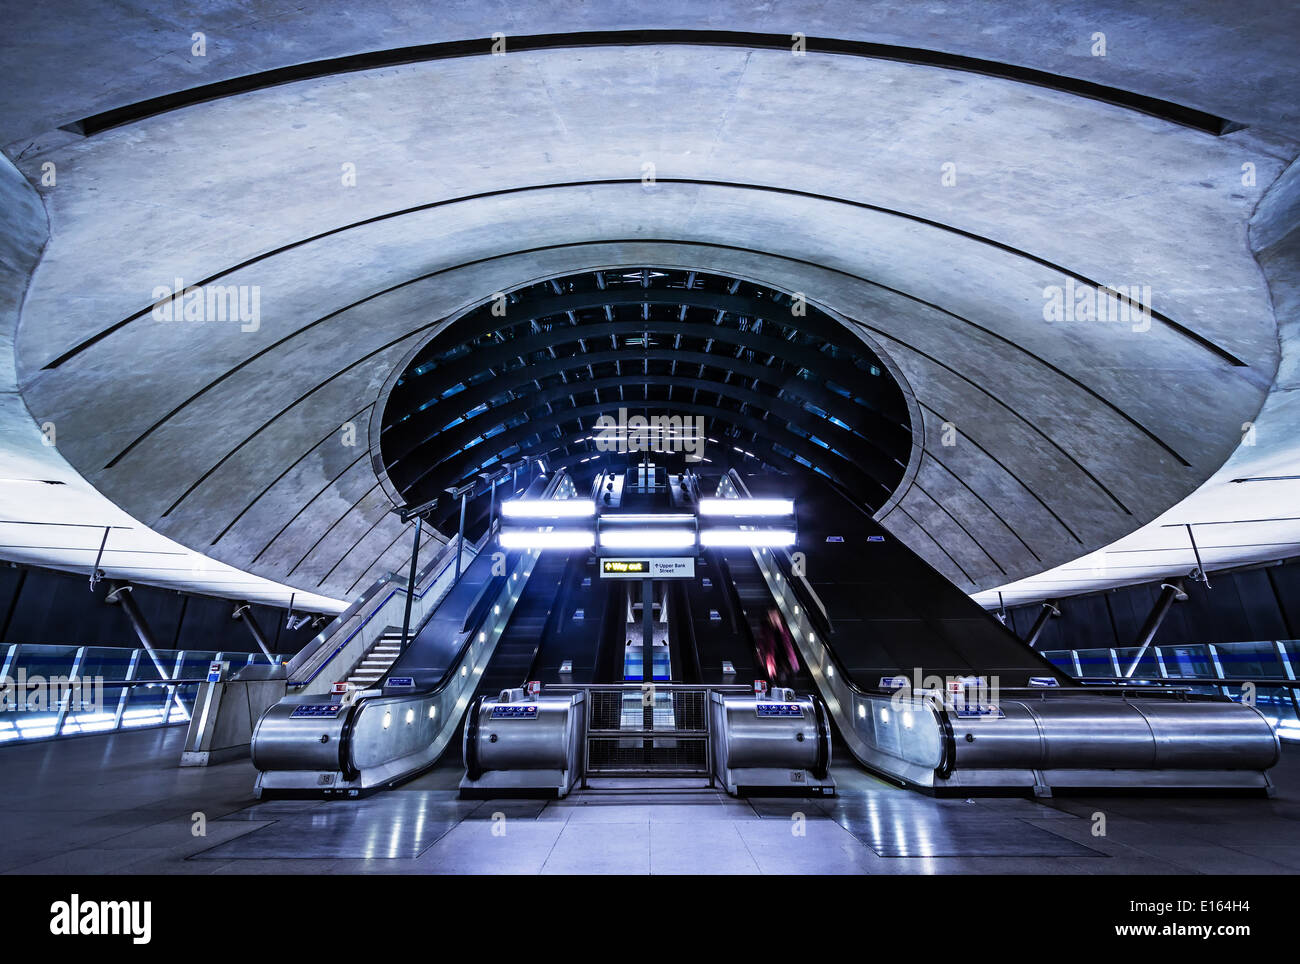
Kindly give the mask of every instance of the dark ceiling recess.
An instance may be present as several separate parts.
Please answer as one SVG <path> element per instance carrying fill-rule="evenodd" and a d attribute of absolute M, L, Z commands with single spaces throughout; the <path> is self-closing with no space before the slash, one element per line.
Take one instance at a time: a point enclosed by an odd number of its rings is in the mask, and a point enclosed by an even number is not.
<path fill-rule="evenodd" d="M 655 461 L 689 465 L 704 474 L 736 466 L 750 471 L 819 472 L 869 511 L 884 503 L 903 478 L 913 437 L 904 395 L 880 358 L 837 320 L 786 293 L 738 279 L 687 270 L 627 267 L 560 277 L 533 284 L 471 310 L 430 341 L 414 357 L 391 390 L 381 417 L 380 457 L 390 482 L 411 506 L 439 499 L 432 520 L 443 528 L 456 522 L 447 488 L 466 485 L 521 459 L 544 460 L 550 469 L 566 466 L 581 478 L 628 461 L 628 455 L 601 451 L 596 419 L 665 416 L 704 421 L 703 461 L 689 463 L 681 452 Z"/>
<path fill-rule="evenodd" d="M 234 77 L 113 108 L 63 125 L 61 129 L 85 136 L 200 103 L 289 83 L 345 73 L 470 56 L 488 56 L 495 51 L 495 37 L 464 40 L 367 51 L 353 55 L 291 64 L 243 76 Z M 1116 105 L 1217 136 L 1242 129 L 1243 125 L 1191 107 L 1115 87 L 1014 64 L 981 59 L 938 50 L 835 38 L 805 37 L 806 52 L 878 59 L 973 73 L 1034 85 Z M 642 29 L 510 36 L 510 51 L 551 50 L 590 47 L 618 47 L 672 45 L 729 46 L 790 52 L 792 36 L 787 33 L 771 34 L 739 31 Z"/>

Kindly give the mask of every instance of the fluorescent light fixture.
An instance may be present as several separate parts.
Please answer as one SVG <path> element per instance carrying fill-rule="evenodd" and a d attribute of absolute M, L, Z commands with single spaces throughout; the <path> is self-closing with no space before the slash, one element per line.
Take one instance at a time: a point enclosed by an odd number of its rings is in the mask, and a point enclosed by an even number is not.
<path fill-rule="evenodd" d="M 793 500 L 772 498 L 701 498 L 699 504 L 700 515 L 745 516 L 788 516 L 794 513 Z"/>
<path fill-rule="evenodd" d="M 502 515 L 507 518 L 582 518 L 592 516 L 595 512 L 595 503 L 591 500 L 578 500 L 524 499 L 503 502 L 501 506 Z"/>
<path fill-rule="evenodd" d="M 696 535 L 692 531 L 680 529 L 629 529 L 602 532 L 600 536 L 601 547 L 622 549 L 631 548 L 692 548 L 696 542 Z"/>
<path fill-rule="evenodd" d="M 694 516 L 690 514 L 678 513 L 640 513 L 612 514 L 606 513 L 601 516 L 601 525 L 617 523 L 622 524 L 656 525 L 687 524 L 694 521 Z"/>
<path fill-rule="evenodd" d="M 787 547 L 795 544 L 796 536 L 794 532 L 789 530 L 773 530 L 707 529 L 700 532 L 701 545 L 712 547 Z"/>
<path fill-rule="evenodd" d="M 592 548 L 594 540 L 592 533 L 580 530 L 518 531 L 504 530 L 499 533 L 499 546 L 508 549 Z"/>

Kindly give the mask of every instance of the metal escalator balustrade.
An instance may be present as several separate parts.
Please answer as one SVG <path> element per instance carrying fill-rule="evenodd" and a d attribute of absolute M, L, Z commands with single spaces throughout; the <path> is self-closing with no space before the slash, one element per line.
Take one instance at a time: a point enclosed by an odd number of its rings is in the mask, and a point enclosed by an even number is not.
<path fill-rule="evenodd" d="M 482 676 L 475 695 L 496 694 L 502 689 L 517 686 L 527 679 L 541 648 L 547 640 L 562 631 L 558 625 L 564 606 L 561 588 L 566 571 L 570 568 L 571 560 L 564 553 L 542 552 L 515 609 L 505 632 L 494 651 L 490 664 Z"/>
<path fill-rule="evenodd" d="M 348 678 L 376 643 L 402 622 L 408 589 L 396 573 L 388 573 L 373 584 L 308 645 L 290 660 L 287 667 L 289 690 L 299 694 L 324 694 L 329 692 L 335 682 Z M 455 544 L 450 542 L 417 576 L 415 596 L 412 600 L 412 619 L 417 624 L 440 603 L 454 582 Z M 488 537 L 487 533 L 477 546 L 462 546 L 461 564 L 467 567 L 483 548 Z"/>
<path fill-rule="evenodd" d="M 830 731 L 824 710 L 815 696 L 798 697 L 784 688 L 772 696 L 745 687 L 690 685 L 678 681 L 688 665 L 698 677 L 698 654 L 688 659 L 690 613 L 685 594 L 669 581 L 639 576 L 639 605 L 629 584 L 622 590 L 620 611 L 601 650 L 617 650 L 617 658 L 604 661 L 604 671 L 623 682 L 583 686 L 544 686 L 539 682 L 477 700 L 464 730 L 465 777 L 460 784 L 464 795 L 478 797 L 511 792 L 565 796 L 579 780 L 597 779 L 613 787 L 626 787 L 626 780 L 659 779 L 718 782 L 733 794 L 752 789 L 831 793 L 835 784 L 829 773 Z M 654 522 L 649 501 L 632 518 L 649 533 Z M 639 573 L 651 573 L 655 554 L 647 551 Z M 654 541 L 640 532 L 634 539 Z M 662 593 L 655 599 L 656 581 Z"/>
<path fill-rule="evenodd" d="M 815 696 L 797 696 L 789 689 L 760 694 L 742 686 L 660 685 L 552 686 L 504 691 L 497 698 L 477 701 L 464 731 L 466 774 L 461 783 L 461 795 L 479 798 L 507 794 L 564 796 L 580 782 L 615 780 L 614 787 L 625 787 L 629 778 L 703 778 L 735 795 L 793 790 L 799 793 L 833 794 L 830 733 L 823 708 Z"/>
<path fill-rule="evenodd" d="M 252 756 L 259 773 L 255 787 L 256 795 L 354 796 L 401 781 L 433 764 L 451 741 L 542 552 L 534 549 L 507 555 L 503 574 L 496 554 L 480 553 L 425 619 L 405 652 L 392 664 L 378 695 L 372 691 L 327 697 L 298 694 L 286 698 L 263 715 L 253 735 Z M 562 471 L 552 479 L 538 478 L 538 498 L 573 498 L 573 484 Z"/>
<path fill-rule="evenodd" d="M 1058 685 L 999 689 L 996 678 L 956 677 L 932 689 L 904 680 L 879 679 L 873 691 L 858 685 L 844 669 L 806 608 L 807 592 L 797 594 L 790 581 L 795 567 L 779 565 L 778 549 L 753 549 L 755 561 L 849 750 L 865 766 L 896 781 L 928 791 L 960 793 L 1018 791 L 1047 795 L 1058 789 L 1122 789 L 1169 788 L 1273 792 L 1266 772 L 1280 757 L 1280 741 L 1266 718 L 1254 708 L 1169 687 L 1143 686 L 1096 688 L 1059 684 L 1061 675 L 1056 669 L 1044 680 Z M 724 498 L 749 496 L 743 481 L 733 473 L 723 479 L 718 494 Z M 991 697 L 972 704 L 967 699 L 971 682 Z"/>

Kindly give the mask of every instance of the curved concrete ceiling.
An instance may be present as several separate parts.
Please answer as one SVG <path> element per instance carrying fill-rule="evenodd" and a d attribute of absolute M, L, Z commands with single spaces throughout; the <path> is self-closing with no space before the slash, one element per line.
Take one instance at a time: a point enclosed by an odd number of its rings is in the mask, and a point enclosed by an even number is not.
<path fill-rule="evenodd" d="M 215 58 L 183 79 L 163 61 L 124 69 L 99 89 L 119 51 L 62 79 L 3 105 L 8 153 L 33 185 L 53 163 L 58 183 L 41 187 L 50 236 L 27 286 L 16 341 L 18 388 L 33 417 L 59 426 L 59 451 L 98 491 L 159 533 L 260 577 L 341 599 L 404 559 L 403 528 L 368 459 L 366 429 L 382 388 L 411 352 L 472 306 L 541 279 L 626 265 L 722 274 L 804 296 L 871 344 L 896 374 L 914 409 L 914 469 L 878 515 L 886 526 L 967 591 L 987 590 L 1058 567 L 1130 534 L 1182 501 L 1227 462 L 1277 383 L 1276 274 L 1263 274 L 1247 231 L 1252 211 L 1295 157 L 1293 103 L 1278 90 L 1296 77 L 1295 53 L 1250 14 L 1229 34 L 1183 11 L 1182 35 L 1228 46 L 1195 68 L 1122 59 L 1089 57 L 1087 37 L 1114 22 L 1108 42 L 1155 43 L 1140 27 L 1159 25 L 1163 13 L 1066 8 L 1054 18 L 990 4 L 980 14 L 1021 32 L 1017 57 L 1008 57 L 1010 36 L 895 9 L 892 34 L 855 5 L 818 4 L 814 13 L 782 9 L 783 25 L 745 12 L 600 14 L 582 29 L 715 29 L 724 19 L 731 34 L 624 46 L 554 45 L 492 56 L 486 40 L 473 53 L 307 77 L 190 103 L 78 138 L 57 126 L 206 82 L 392 46 L 472 40 L 497 28 L 463 12 L 409 31 L 351 20 L 309 51 L 270 38 L 317 38 L 317 10 L 246 28 L 208 27 Z M 742 29 L 911 46 L 1032 67 L 1062 78 L 1052 86 L 905 57 L 782 51 L 736 39 Z M 1131 285 L 1153 310 L 1122 321 L 1044 320 L 1052 295 Z M 1219 135 L 1080 91 L 1079 78 L 1251 125 Z M 186 320 L 174 289 L 220 285 L 259 301 L 248 322 Z M 506 34 L 556 33 L 574 13 L 548 5 L 513 7 Z M 1243 76 L 1231 53 L 1252 36 L 1277 56 L 1253 59 Z M 135 7 L 101 29 L 126 31 L 157 16 Z M 1279 431 L 1260 444 L 1294 464 L 1292 441 Z M 1067 22 L 1069 41 L 1033 44 Z M 1226 98 L 1216 78 L 1237 86 L 1241 99 Z"/>

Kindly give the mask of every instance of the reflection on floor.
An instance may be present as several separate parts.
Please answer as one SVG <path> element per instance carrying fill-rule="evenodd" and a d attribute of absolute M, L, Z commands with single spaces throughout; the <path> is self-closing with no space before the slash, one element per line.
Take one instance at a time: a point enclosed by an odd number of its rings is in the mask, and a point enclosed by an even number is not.
<path fill-rule="evenodd" d="M 177 768 L 184 730 L 173 728 L 0 749 L 5 780 L 0 799 L 0 871 L 12 873 L 858 873 L 1300 873 L 1300 752 L 1289 746 L 1273 776 L 1279 791 L 1274 799 L 1184 797 L 937 800 L 894 788 L 848 765 L 837 766 L 838 797 L 732 800 L 720 791 L 591 790 L 560 801 L 461 801 L 456 795 L 460 766 L 445 764 L 399 789 L 356 801 L 253 801 L 253 769 L 247 760 L 206 768 Z"/>

